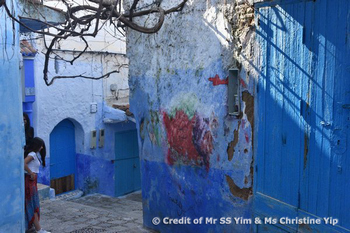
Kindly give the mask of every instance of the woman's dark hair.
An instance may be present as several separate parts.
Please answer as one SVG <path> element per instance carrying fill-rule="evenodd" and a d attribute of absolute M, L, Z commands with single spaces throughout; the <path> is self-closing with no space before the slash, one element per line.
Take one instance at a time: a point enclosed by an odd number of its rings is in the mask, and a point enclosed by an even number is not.
<path fill-rule="evenodd" d="M 23 116 L 26 121 L 25 124 L 25 129 L 29 128 L 30 126 L 30 121 L 29 117 L 27 113 L 23 113 Z"/>
<path fill-rule="evenodd" d="M 25 122 L 25 134 L 26 144 L 29 144 L 30 142 L 34 137 L 34 128 L 30 126 L 30 121 L 29 117 L 27 113 L 23 113 L 23 117 L 26 121 Z"/>
<path fill-rule="evenodd" d="M 37 137 L 36 137 L 31 140 L 30 141 L 28 145 L 27 144 L 25 150 L 24 154 L 24 158 L 26 158 L 30 152 L 39 152 L 41 156 L 41 162 L 44 168 L 45 166 L 46 148 L 45 143 L 41 138 Z"/>

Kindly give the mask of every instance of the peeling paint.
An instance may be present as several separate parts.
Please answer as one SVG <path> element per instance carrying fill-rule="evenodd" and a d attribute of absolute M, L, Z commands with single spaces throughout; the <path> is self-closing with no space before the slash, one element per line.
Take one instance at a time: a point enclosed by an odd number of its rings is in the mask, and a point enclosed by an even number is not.
<path fill-rule="evenodd" d="M 234 141 L 231 141 L 228 146 L 227 148 L 228 160 L 231 161 L 233 157 L 233 155 L 235 151 L 234 147 L 235 145 L 234 146 Z M 237 145 L 238 140 L 236 143 Z"/>
<path fill-rule="evenodd" d="M 244 184 L 247 185 L 249 181 L 249 178 L 246 176 L 245 175 Z"/>
<path fill-rule="evenodd" d="M 226 178 L 226 182 L 228 183 L 230 191 L 231 192 L 233 196 L 238 197 L 245 200 L 248 200 L 249 196 L 253 195 L 252 194 L 252 188 L 242 188 L 238 187 L 230 176 L 226 175 L 225 174 Z"/>
<path fill-rule="evenodd" d="M 252 138 L 251 139 L 252 148 L 254 148 L 254 97 L 247 91 L 243 91 L 242 96 L 242 100 L 244 101 L 246 106 L 245 107 L 244 113 L 245 113 L 249 122 L 251 126 Z M 252 179 L 254 175 L 254 157 L 252 157 L 252 160 L 250 166 L 250 178 Z M 253 182 L 255 182 L 252 180 L 251 186 L 253 186 Z M 247 137 L 246 135 L 246 139 L 247 141 Z"/>
<path fill-rule="evenodd" d="M 234 137 L 233 141 L 230 142 L 227 148 L 228 160 L 231 161 L 233 157 L 235 151 L 234 147 L 235 148 L 239 140 L 239 130 L 241 122 L 239 120 L 237 129 L 234 130 Z"/>
<path fill-rule="evenodd" d="M 242 94 L 242 99 L 245 103 L 246 106 L 245 107 L 244 113 L 248 116 L 247 117 L 252 129 L 252 147 L 255 148 L 253 147 L 254 139 L 253 141 L 254 137 L 254 97 L 247 91 L 243 91 Z"/>

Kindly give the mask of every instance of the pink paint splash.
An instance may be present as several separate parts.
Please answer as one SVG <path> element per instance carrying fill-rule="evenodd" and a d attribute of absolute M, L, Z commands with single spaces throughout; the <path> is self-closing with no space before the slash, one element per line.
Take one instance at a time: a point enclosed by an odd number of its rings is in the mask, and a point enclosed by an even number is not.
<path fill-rule="evenodd" d="M 222 85 L 227 85 L 228 83 L 228 78 L 224 79 L 220 79 L 220 77 L 216 74 L 214 78 L 212 77 L 211 76 L 208 80 L 213 83 L 213 86 Z"/>

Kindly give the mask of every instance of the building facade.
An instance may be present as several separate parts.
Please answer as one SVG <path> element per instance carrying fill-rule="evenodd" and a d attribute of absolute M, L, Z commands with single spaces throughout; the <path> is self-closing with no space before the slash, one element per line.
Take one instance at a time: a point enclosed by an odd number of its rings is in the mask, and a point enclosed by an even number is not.
<path fill-rule="evenodd" d="M 132 30 L 128 31 L 127 54 L 130 60 L 130 71 L 131 105 L 137 124 L 140 152 L 145 226 L 165 232 L 251 232 L 348 232 L 349 224 L 347 211 L 350 200 L 346 194 L 350 183 L 347 172 L 350 165 L 348 160 L 349 94 L 349 1 L 325 1 L 291 0 L 258 1 L 189 1 L 181 12 L 168 16 L 161 30 L 154 35 L 143 35 Z M 293 219 L 322 219 L 320 224 L 286 222 L 286 217 Z M 184 224 L 169 224 L 169 218 L 189 220 Z M 207 221 L 200 225 L 192 222 L 202 217 Z M 237 72 L 238 68 L 238 91 L 233 80 Z M 164 8 L 171 5 L 173 1 L 161 2 Z M 255 224 L 255 218 L 261 219 L 263 224 Z M 330 224 L 330 218 L 336 219 L 337 224 Z M 275 223 L 264 220 L 276 219 Z M 232 102 L 237 95 L 239 101 Z"/>
<path fill-rule="evenodd" d="M 84 74 L 88 76 L 98 77 L 115 69 L 120 69 L 120 73 L 112 74 L 109 78 L 96 80 L 76 78 L 72 79 L 57 79 L 51 86 L 47 86 L 42 78 L 45 46 L 43 40 L 30 40 L 36 35 L 27 35 L 26 37 L 38 51 L 32 60 L 34 64 L 33 70 L 35 101 L 32 105 L 33 123 L 36 135 L 43 138 L 46 143 L 48 155 L 47 160 L 48 166 L 41 171 L 39 181 L 54 188 L 57 194 L 76 189 L 80 189 L 86 194 L 96 192 L 112 196 L 124 194 L 139 189 L 140 182 L 133 187 L 128 189 L 124 187 L 126 181 L 118 175 L 119 169 L 118 157 L 124 151 L 117 151 L 125 141 L 115 141 L 119 135 L 131 131 L 135 131 L 135 124 L 132 116 L 128 114 L 129 90 L 127 77 L 128 73 L 128 61 L 123 50 L 123 41 L 104 50 L 107 39 L 100 35 L 100 44 L 96 42 L 91 51 L 87 51 L 72 65 L 64 60 L 78 54 L 80 47 L 76 43 L 74 48 L 69 46 L 61 49 L 55 49 L 56 56 L 50 60 L 49 71 L 49 77 L 64 75 Z M 135 160 L 132 165 L 139 166 L 134 158 L 138 158 L 138 153 L 130 152 L 132 154 L 124 154 L 129 158 Z M 135 135 L 131 133 L 126 139 L 137 142 Z M 26 56 L 24 60 L 30 59 Z"/>

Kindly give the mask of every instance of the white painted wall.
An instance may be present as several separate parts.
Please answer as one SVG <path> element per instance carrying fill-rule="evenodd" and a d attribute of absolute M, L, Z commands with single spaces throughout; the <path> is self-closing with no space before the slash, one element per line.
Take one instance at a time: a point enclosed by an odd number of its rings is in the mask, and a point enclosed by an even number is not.
<path fill-rule="evenodd" d="M 100 156 L 99 153 L 95 153 L 90 148 L 90 131 L 102 127 L 103 115 L 103 102 L 107 103 L 111 106 L 114 104 L 128 104 L 128 70 L 127 66 L 122 68 L 120 73 L 113 74 L 107 79 L 94 80 L 78 78 L 74 79 L 61 79 L 55 80 L 53 84 L 47 87 L 43 79 L 44 56 L 42 52 L 46 51 L 42 40 L 36 40 L 35 48 L 39 50 L 35 58 L 35 80 L 36 100 L 33 107 L 34 115 L 33 123 L 35 130 L 35 135 L 43 138 L 47 145 L 48 158 L 50 152 L 49 137 L 51 132 L 58 123 L 67 118 L 72 120 L 76 127 L 76 152 L 83 154 Z M 60 59 L 51 59 L 49 66 L 49 78 L 58 75 L 76 75 L 81 74 L 98 77 L 114 69 L 122 64 L 128 64 L 128 60 L 125 56 L 118 54 L 96 53 L 90 52 L 83 55 L 72 65 Z M 62 52 L 56 51 L 58 55 L 67 59 L 72 57 L 72 52 Z M 97 113 L 91 113 L 90 109 L 91 104 L 97 104 Z M 109 89 L 112 84 L 116 85 L 118 89 L 115 93 Z M 116 98 L 117 92 L 124 92 L 124 98 Z M 115 155 L 100 155 L 112 158 Z M 110 147 L 105 149 L 110 151 Z"/>

